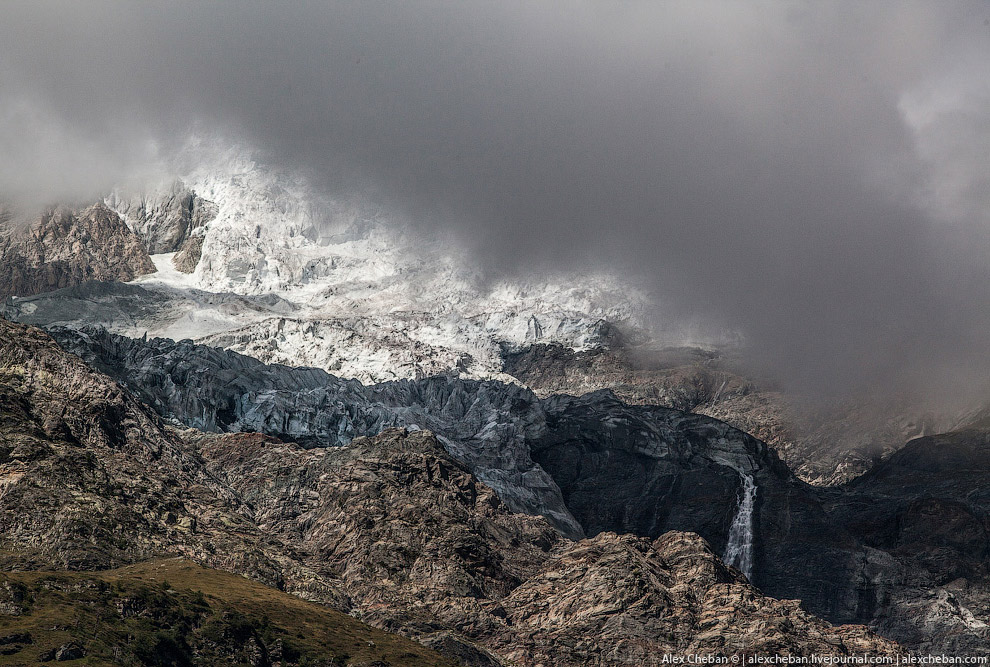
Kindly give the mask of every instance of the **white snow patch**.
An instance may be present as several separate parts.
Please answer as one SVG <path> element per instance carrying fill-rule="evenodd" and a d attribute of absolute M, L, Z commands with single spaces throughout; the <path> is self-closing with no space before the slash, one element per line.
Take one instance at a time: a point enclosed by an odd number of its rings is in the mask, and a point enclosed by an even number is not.
<path fill-rule="evenodd" d="M 217 205 L 218 215 L 203 228 L 202 257 L 192 275 L 181 273 L 172 266 L 172 253 L 152 256 L 159 272 L 138 278 L 134 283 L 171 291 L 183 302 L 166 321 L 141 321 L 150 335 L 191 338 L 254 356 L 266 362 L 319 366 L 339 375 L 371 381 L 413 377 L 458 369 L 467 377 L 500 377 L 502 347 L 554 342 L 578 349 L 598 346 L 608 323 L 623 321 L 639 324 L 646 300 L 642 292 L 608 275 L 581 272 L 550 274 L 515 283 L 505 281 L 487 286 L 451 247 L 410 238 L 399 223 L 379 208 L 349 206 L 322 195 L 300 176 L 262 165 L 246 150 L 202 141 L 185 156 L 190 168 L 175 174 L 188 188 Z M 287 312 L 276 318 L 269 308 L 252 306 L 252 299 L 275 297 L 285 301 Z M 220 306 L 203 295 L 245 296 L 247 301 L 228 300 Z"/>

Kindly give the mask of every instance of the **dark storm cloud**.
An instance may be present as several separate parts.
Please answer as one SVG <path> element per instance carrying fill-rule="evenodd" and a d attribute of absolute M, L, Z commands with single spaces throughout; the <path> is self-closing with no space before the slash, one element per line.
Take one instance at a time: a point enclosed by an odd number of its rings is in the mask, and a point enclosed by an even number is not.
<path fill-rule="evenodd" d="M 990 102 L 984 70 L 990 56 L 990 12 L 984 4 L 922 3 L 583 3 L 360 3 L 6 2 L 0 28 L 0 180 L 8 191 L 47 196 L 75 195 L 143 174 L 191 132 L 220 132 L 245 139 L 288 165 L 309 170 L 334 192 L 371 191 L 416 224 L 437 227 L 461 240 L 495 273 L 578 266 L 612 267 L 642 279 L 656 292 L 664 316 L 698 318 L 742 332 L 757 353 L 798 382 L 834 389 L 857 383 L 909 380 L 929 389 L 940 375 L 981 382 L 990 369 L 987 208 Z"/>

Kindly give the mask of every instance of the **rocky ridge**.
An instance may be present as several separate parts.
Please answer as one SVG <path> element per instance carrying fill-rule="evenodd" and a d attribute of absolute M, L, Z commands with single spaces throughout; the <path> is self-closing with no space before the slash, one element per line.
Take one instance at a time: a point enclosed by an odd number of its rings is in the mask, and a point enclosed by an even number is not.
<path fill-rule="evenodd" d="M 751 548 L 754 584 L 775 597 L 800 599 L 804 608 L 833 622 L 867 623 L 891 629 L 892 636 L 910 646 L 938 646 L 942 642 L 974 651 L 986 646 L 981 609 L 943 607 L 940 624 L 929 624 L 930 605 L 897 602 L 939 596 L 954 569 L 949 560 L 935 561 L 941 569 L 931 576 L 921 576 L 922 564 L 870 538 L 834 500 L 835 493 L 854 504 L 868 497 L 867 486 L 824 491 L 800 482 L 766 444 L 726 424 L 701 415 L 652 406 L 628 405 L 609 392 L 541 399 L 522 387 L 441 377 L 368 386 L 335 378 L 319 370 L 269 366 L 227 351 L 162 340 L 138 341 L 97 331 L 54 330 L 60 342 L 98 369 L 114 374 L 160 414 L 174 421 L 218 432 L 251 430 L 303 441 L 313 449 L 342 445 L 391 425 L 435 431 L 447 454 L 492 488 L 511 510 L 547 517 L 562 533 L 572 536 L 632 533 L 653 540 L 672 530 L 691 530 L 724 554 L 746 475 L 755 482 Z M 923 491 L 917 487 L 907 496 L 916 499 Z"/>
<path fill-rule="evenodd" d="M 816 486 L 831 486 L 851 481 L 913 438 L 956 429 L 971 421 L 974 410 L 934 410 L 922 406 L 912 397 L 875 395 L 838 401 L 806 400 L 778 389 L 772 380 L 753 376 L 734 350 L 709 347 L 660 347 L 616 335 L 604 347 L 578 351 L 554 344 L 536 344 L 506 353 L 504 371 L 544 397 L 556 394 L 582 394 L 608 388 L 627 403 L 664 406 L 714 417 L 748 433 L 772 446 L 798 477 Z"/>
<path fill-rule="evenodd" d="M 4 411 L 0 492 L 4 556 L 9 565 L 51 564 L 72 569 L 101 569 L 171 553 L 251 577 L 351 613 L 378 626 L 413 636 L 466 664 L 580 665 L 654 664 L 664 652 L 694 650 L 722 653 L 759 650 L 804 653 L 894 652 L 896 647 L 861 627 L 834 628 L 789 603 L 765 598 L 736 572 L 725 567 L 701 538 L 677 532 L 655 540 L 605 533 L 577 542 L 562 537 L 542 518 L 512 514 L 493 490 L 452 459 L 439 441 L 429 432 L 394 429 L 341 447 L 306 449 L 256 434 L 210 434 L 172 431 L 107 377 L 95 373 L 36 329 L 0 322 L 0 407 Z"/>
<path fill-rule="evenodd" d="M 111 280 L 128 281 L 156 270 L 141 241 L 114 211 L 103 205 L 97 204 L 77 210 L 62 206 L 50 208 L 32 220 L 22 220 L 9 216 L 0 225 L 0 298 L 33 295 L 79 284 L 88 280 Z"/>

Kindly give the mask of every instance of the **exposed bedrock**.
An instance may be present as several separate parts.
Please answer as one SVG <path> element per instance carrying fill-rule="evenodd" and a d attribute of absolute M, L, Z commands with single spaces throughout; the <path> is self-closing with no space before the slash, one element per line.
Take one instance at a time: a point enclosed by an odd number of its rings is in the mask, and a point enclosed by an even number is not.
<path fill-rule="evenodd" d="M 797 479 L 766 444 L 716 419 L 666 408 L 627 405 L 608 392 L 540 399 L 521 386 L 439 377 L 366 386 L 316 370 L 269 365 L 229 352 L 183 342 L 134 340 L 95 330 L 52 332 L 64 347 L 122 383 L 166 418 L 207 431 L 258 431 L 305 442 L 310 447 L 341 445 L 395 424 L 434 431 L 450 456 L 495 490 L 511 510 L 545 516 L 562 533 L 573 538 L 611 532 L 655 538 L 672 529 L 698 532 L 719 554 L 725 554 L 730 528 L 739 511 L 745 475 L 752 475 L 756 488 L 752 514 L 752 582 L 773 597 L 800 599 L 804 608 L 831 621 L 869 623 L 911 647 L 986 649 L 989 606 L 978 592 L 987 588 L 983 475 L 968 472 L 983 455 L 979 437 L 957 436 L 959 454 L 949 464 L 925 459 L 930 448 L 913 443 L 884 465 L 915 466 L 914 475 L 933 474 L 935 482 L 899 483 L 911 476 L 884 472 L 884 466 L 846 487 L 819 489 Z"/>
<path fill-rule="evenodd" d="M 140 239 L 113 210 L 100 203 L 84 209 L 75 210 L 62 206 L 51 208 L 31 220 L 7 219 L 0 210 L 0 298 L 32 295 L 81 284 L 89 280 L 114 280 L 127 281 L 156 270 Z"/>

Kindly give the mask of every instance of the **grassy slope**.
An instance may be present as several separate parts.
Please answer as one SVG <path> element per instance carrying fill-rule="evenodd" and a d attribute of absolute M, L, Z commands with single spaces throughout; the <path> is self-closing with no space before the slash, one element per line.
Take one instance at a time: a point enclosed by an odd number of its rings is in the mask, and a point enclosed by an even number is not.
<path fill-rule="evenodd" d="M 277 660 L 280 645 L 282 664 L 359 666 L 377 664 L 407 667 L 449 667 L 453 664 L 419 644 L 399 636 L 374 629 L 346 615 L 296 598 L 239 576 L 202 567 L 181 558 L 160 559 L 105 572 L 0 572 L 0 665 L 36 665 L 40 655 L 73 641 L 84 647 L 87 657 L 52 664 L 77 665 L 185 665 L 190 664 L 223 665 L 251 664 L 251 657 L 267 651 L 269 661 Z M 19 608 L 20 616 L 8 613 Z"/>

